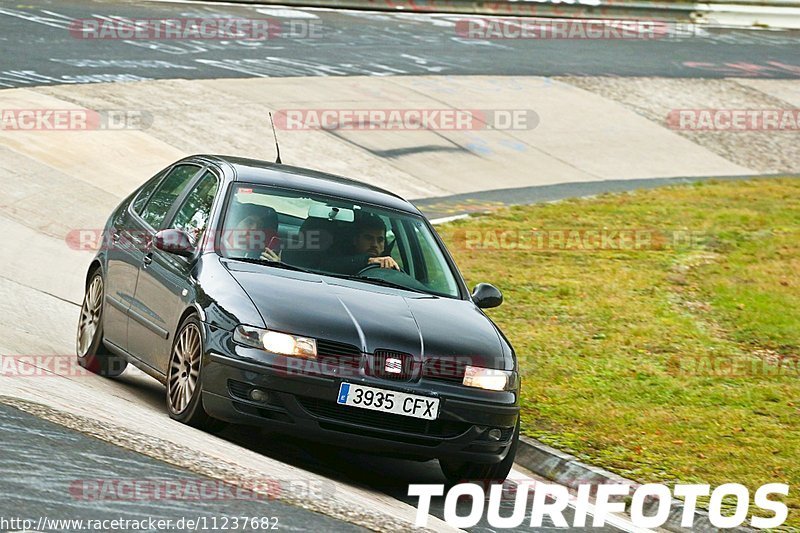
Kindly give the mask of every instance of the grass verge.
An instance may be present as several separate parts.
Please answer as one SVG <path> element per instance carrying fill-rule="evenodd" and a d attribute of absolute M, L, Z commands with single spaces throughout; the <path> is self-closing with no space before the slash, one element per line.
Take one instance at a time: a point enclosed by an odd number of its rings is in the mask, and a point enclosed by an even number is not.
<path fill-rule="evenodd" d="M 438 227 L 469 283 L 492 281 L 504 291 L 505 305 L 488 312 L 515 345 L 523 375 L 522 400 L 523 433 L 639 482 L 724 484 L 737 481 L 753 491 L 765 483 L 781 482 L 790 484 L 788 527 L 800 527 L 800 223 L 800 179 L 761 179 L 741 182 L 710 182 L 533 206 L 516 207 Z"/>

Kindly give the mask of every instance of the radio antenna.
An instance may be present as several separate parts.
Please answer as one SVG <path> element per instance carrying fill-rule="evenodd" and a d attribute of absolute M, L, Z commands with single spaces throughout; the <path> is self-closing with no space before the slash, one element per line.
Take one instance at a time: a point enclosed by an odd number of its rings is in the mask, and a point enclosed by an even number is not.
<path fill-rule="evenodd" d="M 275 163 L 282 164 L 280 153 L 280 150 L 277 138 L 272 112 L 269 112 L 269 116 L 271 124 L 273 135 L 275 141 L 276 151 L 277 155 Z"/>

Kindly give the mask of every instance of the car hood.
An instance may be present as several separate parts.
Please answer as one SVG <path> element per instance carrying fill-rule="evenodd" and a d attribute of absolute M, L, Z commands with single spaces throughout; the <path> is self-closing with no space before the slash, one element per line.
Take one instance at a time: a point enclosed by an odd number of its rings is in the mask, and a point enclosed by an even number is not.
<path fill-rule="evenodd" d="M 512 370 L 513 362 L 494 324 L 470 301 L 439 297 L 341 279 L 253 264 L 229 263 L 228 270 L 247 293 L 262 316 L 267 327 L 273 330 L 353 345 L 368 354 L 381 349 L 405 352 L 425 360 L 442 357 L 466 359 L 479 366 Z"/>

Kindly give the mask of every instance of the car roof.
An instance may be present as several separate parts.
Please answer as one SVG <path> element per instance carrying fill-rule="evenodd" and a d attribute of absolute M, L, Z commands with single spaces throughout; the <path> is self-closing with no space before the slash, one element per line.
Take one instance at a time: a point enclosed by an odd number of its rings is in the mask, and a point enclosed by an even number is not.
<path fill-rule="evenodd" d="M 336 175 L 301 167 L 280 164 L 259 160 L 229 156 L 213 155 L 193 156 L 220 164 L 226 163 L 234 169 L 235 181 L 300 189 L 377 205 L 415 214 L 422 214 L 414 205 L 394 193 L 366 183 Z"/>

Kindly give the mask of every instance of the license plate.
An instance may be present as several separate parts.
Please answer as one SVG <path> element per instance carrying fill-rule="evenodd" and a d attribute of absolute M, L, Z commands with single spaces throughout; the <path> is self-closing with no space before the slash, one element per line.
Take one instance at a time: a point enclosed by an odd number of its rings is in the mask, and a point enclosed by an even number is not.
<path fill-rule="evenodd" d="M 410 394 L 354 384 L 341 383 L 337 403 L 339 404 L 406 416 L 430 420 L 434 420 L 438 417 L 439 403 L 439 398 Z"/>

